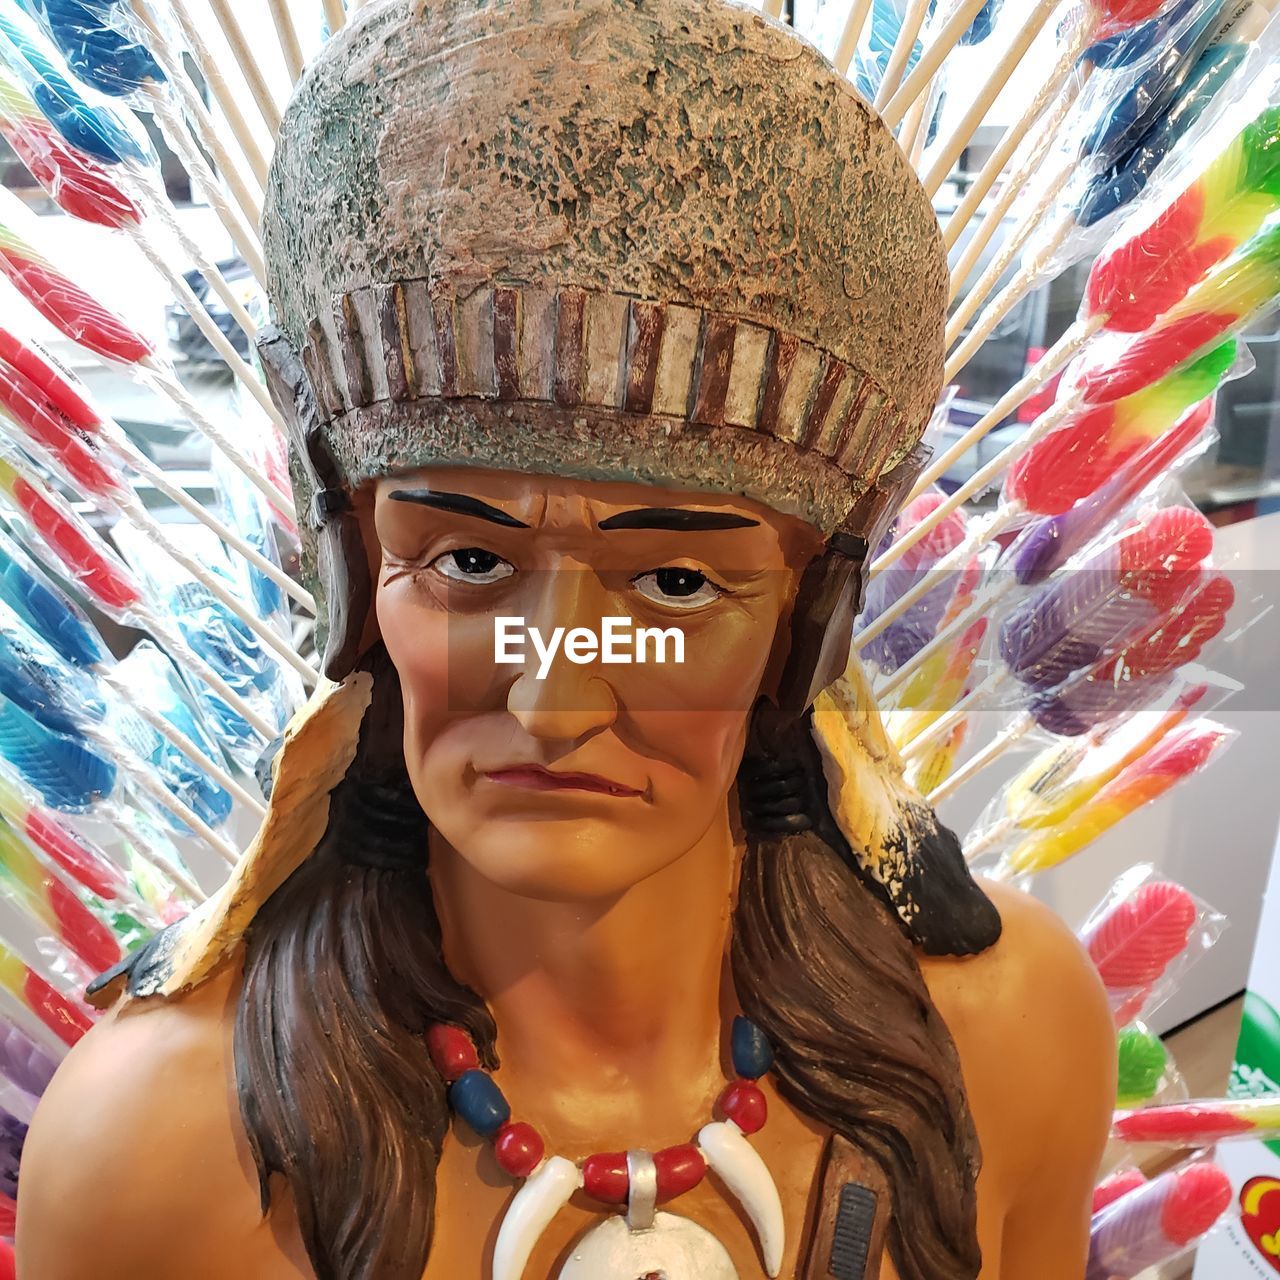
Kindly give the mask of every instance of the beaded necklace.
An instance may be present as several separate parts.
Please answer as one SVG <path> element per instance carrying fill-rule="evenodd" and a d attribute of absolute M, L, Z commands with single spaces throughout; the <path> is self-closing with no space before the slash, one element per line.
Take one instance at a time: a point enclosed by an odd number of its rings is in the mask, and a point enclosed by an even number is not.
<path fill-rule="evenodd" d="M 767 1119 L 767 1100 L 757 1081 L 773 1067 L 774 1053 L 763 1031 L 741 1015 L 731 1024 L 730 1047 L 735 1076 L 716 1100 L 717 1120 L 704 1126 L 694 1141 L 650 1153 L 636 1150 L 595 1153 L 576 1163 L 546 1153 L 546 1143 L 532 1124 L 512 1120 L 510 1105 L 492 1076 L 481 1067 L 476 1047 L 467 1032 L 450 1024 L 435 1024 L 426 1035 L 431 1060 L 447 1083 L 450 1109 L 478 1134 L 491 1141 L 498 1164 L 513 1178 L 526 1180 L 507 1211 L 495 1249 L 492 1280 L 520 1280 L 537 1238 L 579 1187 L 601 1204 L 626 1207 L 626 1216 L 613 1218 L 585 1235 L 560 1273 L 561 1280 L 582 1276 L 595 1280 L 630 1280 L 649 1275 L 696 1275 L 699 1280 L 736 1280 L 737 1274 L 723 1246 L 699 1226 L 655 1208 L 695 1188 L 712 1168 L 743 1205 L 758 1234 L 768 1275 L 777 1276 L 781 1265 L 783 1233 L 780 1199 L 765 1164 L 744 1139 L 762 1129 Z"/>

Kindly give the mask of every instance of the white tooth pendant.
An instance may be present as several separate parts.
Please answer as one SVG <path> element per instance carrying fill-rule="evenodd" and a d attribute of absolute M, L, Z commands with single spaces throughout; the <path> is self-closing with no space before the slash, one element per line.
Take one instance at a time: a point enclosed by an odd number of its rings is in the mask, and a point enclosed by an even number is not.
<path fill-rule="evenodd" d="M 563 1157 L 551 1156 L 527 1178 L 507 1209 L 495 1245 L 492 1268 L 492 1280 L 521 1280 L 532 1252 L 545 1230 L 579 1187 L 581 1179 L 577 1166 Z"/>
<path fill-rule="evenodd" d="M 578 1243 L 559 1274 L 559 1280 L 649 1280 L 740 1280 L 728 1253 L 715 1237 L 689 1220 L 671 1214 L 656 1212 L 657 1174 L 653 1158 L 648 1152 L 632 1151 L 626 1155 L 629 1184 L 626 1216 L 615 1216 L 589 1231 Z"/>
<path fill-rule="evenodd" d="M 717 1122 L 706 1125 L 699 1133 L 697 1143 L 711 1169 L 740 1203 L 755 1227 L 767 1275 L 776 1278 L 781 1272 L 785 1242 L 785 1228 L 780 1196 L 767 1166 L 733 1122 Z"/>

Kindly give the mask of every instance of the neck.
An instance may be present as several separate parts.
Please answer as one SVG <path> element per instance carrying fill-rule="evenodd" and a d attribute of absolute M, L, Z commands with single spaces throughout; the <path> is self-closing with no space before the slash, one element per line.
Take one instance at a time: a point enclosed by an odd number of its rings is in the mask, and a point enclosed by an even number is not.
<path fill-rule="evenodd" d="M 697 844 L 667 867 L 613 899 L 593 902 L 547 902 L 516 895 L 481 877 L 457 852 L 433 835 L 430 877 L 444 933 L 445 957 L 452 972 L 485 999 L 499 1027 L 500 1079 L 516 1112 L 554 1128 L 564 1143 L 599 1144 L 603 1126 L 623 1123 L 628 1131 L 647 1122 L 676 1130 L 676 1142 L 723 1085 L 721 1041 L 726 1022 L 725 959 L 737 858 L 726 809 Z"/>

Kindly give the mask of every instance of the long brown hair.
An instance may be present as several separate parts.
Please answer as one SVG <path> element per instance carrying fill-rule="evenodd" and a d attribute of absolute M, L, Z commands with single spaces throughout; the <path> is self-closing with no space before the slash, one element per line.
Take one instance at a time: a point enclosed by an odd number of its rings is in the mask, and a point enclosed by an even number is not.
<path fill-rule="evenodd" d="M 381 647 L 365 662 L 375 671 L 375 691 L 355 762 L 333 797 L 329 829 L 319 848 L 268 901 L 248 932 L 235 1039 L 237 1088 L 266 1211 L 271 1176 L 284 1175 L 296 1204 L 303 1241 L 318 1280 L 420 1280 L 431 1247 L 436 1166 L 449 1123 L 445 1086 L 428 1057 L 424 1032 L 433 1021 L 456 1023 L 471 1032 L 486 1066 L 496 1066 L 495 1026 L 481 999 L 450 977 L 426 872 L 428 826 L 404 771 L 399 680 Z M 972 1280 L 980 1270 L 974 1189 L 979 1157 L 954 1045 L 927 992 L 911 942 L 875 887 L 862 881 L 825 804 L 820 765 L 811 743 L 786 733 L 766 754 L 749 756 L 739 780 L 747 845 L 734 917 L 732 963 L 739 1000 L 776 1046 L 778 1087 L 797 1110 L 848 1138 L 884 1171 L 894 1205 L 888 1248 L 902 1280 Z M 988 918 L 983 936 L 960 941 L 960 950 L 977 950 L 994 940 Z"/>

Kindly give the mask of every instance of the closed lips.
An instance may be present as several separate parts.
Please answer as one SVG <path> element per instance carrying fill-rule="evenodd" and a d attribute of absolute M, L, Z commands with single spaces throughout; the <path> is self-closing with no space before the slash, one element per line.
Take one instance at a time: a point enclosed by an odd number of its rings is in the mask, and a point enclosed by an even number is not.
<path fill-rule="evenodd" d="M 501 785 L 545 791 L 566 790 L 577 790 L 622 797 L 637 797 L 644 794 L 639 790 L 591 773 L 567 772 L 559 773 L 534 765 L 522 765 L 487 771 L 483 775 L 490 780 Z"/>

